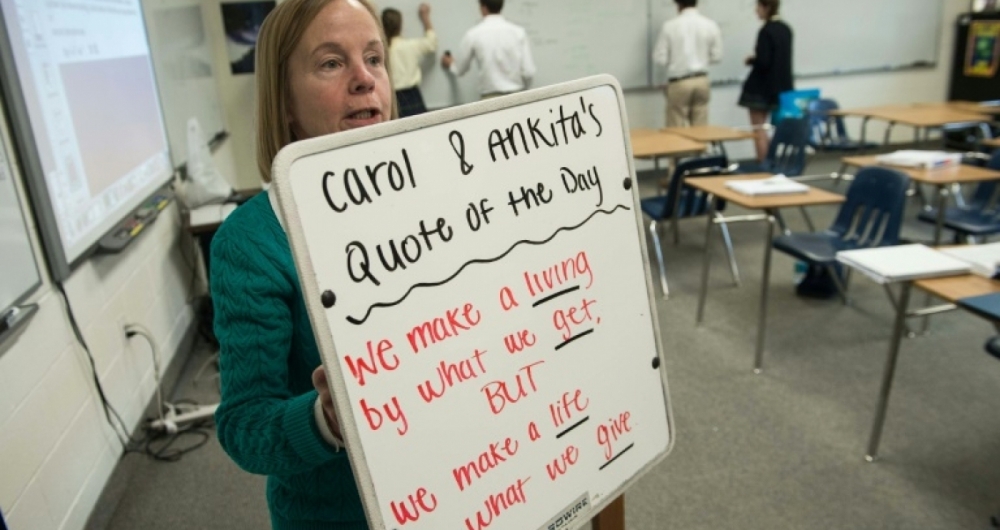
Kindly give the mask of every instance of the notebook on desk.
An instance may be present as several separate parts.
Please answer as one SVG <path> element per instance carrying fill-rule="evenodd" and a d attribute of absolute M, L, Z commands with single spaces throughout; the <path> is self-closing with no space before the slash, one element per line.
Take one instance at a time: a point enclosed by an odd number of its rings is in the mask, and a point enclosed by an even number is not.
<path fill-rule="evenodd" d="M 752 180 L 732 180 L 725 183 L 726 187 L 744 195 L 753 196 L 760 196 L 807 193 L 810 188 L 806 185 L 795 181 L 788 178 L 784 175 L 779 174 L 769 178 Z"/>
<path fill-rule="evenodd" d="M 876 156 L 876 158 L 879 163 L 892 166 L 907 167 L 925 169 L 931 169 L 948 167 L 960 164 L 962 159 L 962 155 L 958 153 L 952 153 L 940 151 L 904 150 L 895 151 L 895 152 Z"/>
<path fill-rule="evenodd" d="M 923 245 L 914 244 L 870 249 L 862 249 L 838 252 L 837 257 L 838 261 L 855 269 L 881 284 L 920 279 L 966 274 L 971 270 L 968 263 Z"/>
<path fill-rule="evenodd" d="M 969 263 L 972 272 L 978 275 L 988 278 L 997 278 L 1000 271 L 1000 242 L 980 245 L 970 245 L 951 247 L 940 249 L 940 251 L 951 256 Z"/>

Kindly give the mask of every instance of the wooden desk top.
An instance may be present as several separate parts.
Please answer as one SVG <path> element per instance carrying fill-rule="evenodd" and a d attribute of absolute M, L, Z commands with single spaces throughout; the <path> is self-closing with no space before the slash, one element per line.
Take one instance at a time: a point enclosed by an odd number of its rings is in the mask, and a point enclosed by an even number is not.
<path fill-rule="evenodd" d="M 984 105 L 978 102 L 970 101 L 960 101 L 952 101 L 942 104 L 960 111 L 974 113 L 979 113 L 995 115 L 1000 115 L 1000 105 Z"/>
<path fill-rule="evenodd" d="M 678 135 L 695 141 L 707 143 L 751 139 L 755 137 L 752 131 L 739 129 L 730 127 L 707 125 L 709 126 L 675 127 L 664 128 L 662 132 Z"/>
<path fill-rule="evenodd" d="M 986 110 L 975 104 L 971 106 L 966 102 L 954 104 L 944 103 L 927 103 L 908 105 L 888 105 L 831 111 L 830 115 L 870 117 L 916 127 L 938 127 L 950 124 L 963 123 L 977 123 L 991 121 L 990 117 L 984 114 Z"/>
<path fill-rule="evenodd" d="M 883 165 L 878 162 L 876 156 L 852 156 L 842 158 L 842 162 L 846 165 L 859 167 L 874 166 L 890 167 L 904 173 L 914 180 L 922 183 L 942 186 L 957 183 L 969 183 L 993 180 L 1000 180 L 1000 171 L 991 170 L 963 164 L 937 169 L 921 169 Z"/>
<path fill-rule="evenodd" d="M 702 190 L 715 196 L 748 209 L 766 210 L 779 208 L 843 203 L 846 198 L 842 195 L 811 187 L 807 193 L 764 196 L 747 196 L 725 186 L 726 181 L 741 180 L 757 180 L 771 177 L 774 175 L 763 173 L 758 174 L 738 175 L 711 177 L 690 177 L 685 179 L 685 185 Z"/>
<path fill-rule="evenodd" d="M 1000 138 L 994 138 L 990 139 L 982 140 L 982 145 L 987 147 L 994 148 L 1000 148 Z"/>
<path fill-rule="evenodd" d="M 634 158 L 651 158 L 661 156 L 680 156 L 698 154 L 703 152 L 708 148 L 705 144 L 674 135 L 661 132 L 649 133 L 631 134 L 631 141 Z"/>
<path fill-rule="evenodd" d="M 955 303 L 958 299 L 1000 292 L 1000 281 L 993 280 L 974 274 L 966 274 L 966 275 L 919 280 L 914 283 L 915 286 L 936 296 L 950 303 Z"/>
<path fill-rule="evenodd" d="M 656 129 L 646 128 L 634 128 L 630 130 L 630 136 L 634 138 L 640 136 L 658 133 L 660 131 Z"/>

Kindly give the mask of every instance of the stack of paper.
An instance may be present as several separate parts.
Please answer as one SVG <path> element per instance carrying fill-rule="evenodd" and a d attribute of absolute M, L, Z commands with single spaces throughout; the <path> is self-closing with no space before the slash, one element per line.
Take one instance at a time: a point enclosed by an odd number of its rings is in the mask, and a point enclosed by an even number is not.
<path fill-rule="evenodd" d="M 766 195 L 794 194 L 805 193 L 809 190 L 808 186 L 790 179 L 783 174 L 779 174 L 769 178 L 752 180 L 734 180 L 726 182 L 726 187 L 745 195 L 751 196 Z"/>
<path fill-rule="evenodd" d="M 838 261 L 859 271 L 879 283 L 888 283 L 945 276 L 961 275 L 969 272 L 970 267 L 968 263 L 923 245 L 908 245 L 854 250 L 838 252 L 836 257 Z"/>
<path fill-rule="evenodd" d="M 962 157 L 961 153 L 952 153 L 941 151 L 900 150 L 895 152 L 876 156 L 877 161 L 882 164 L 905 167 L 919 168 L 924 169 L 931 169 L 951 166 L 956 165 L 961 163 Z"/>
<path fill-rule="evenodd" d="M 966 262 L 970 265 L 972 272 L 978 275 L 988 278 L 996 278 L 1000 272 L 1000 243 L 990 243 L 992 244 L 960 246 L 941 249 L 941 252 Z"/>

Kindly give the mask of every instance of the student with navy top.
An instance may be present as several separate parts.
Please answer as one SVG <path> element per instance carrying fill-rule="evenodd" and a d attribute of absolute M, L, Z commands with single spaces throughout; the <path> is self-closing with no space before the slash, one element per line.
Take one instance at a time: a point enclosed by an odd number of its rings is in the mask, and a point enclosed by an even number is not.
<path fill-rule="evenodd" d="M 215 331 L 220 344 L 221 403 L 215 415 L 219 441 L 231 458 L 246 471 L 268 475 L 266 497 L 274 530 L 367 530 L 368 526 L 349 460 L 342 444 L 339 425 L 301 291 L 286 233 L 278 216 L 272 191 L 254 197 L 234 211 L 220 228 L 212 244 L 211 292 L 215 308 Z M 279 149 L 292 142 L 384 122 L 397 116 L 389 71 L 388 45 L 373 7 L 368 0 L 287 0 L 277 5 L 262 25 L 257 46 L 257 162 L 264 181 L 270 183 L 272 162 Z"/>
<path fill-rule="evenodd" d="M 756 14 L 764 23 L 758 33 L 754 54 L 746 59 L 746 65 L 753 67 L 744 84 L 738 104 L 749 110 L 750 120 L 755 129 L 755 147 L 758 160 L 763 161 L 766 157 L 769 142 L 767 133 L 763 128 L 772 112 L 779 107 L 779 94 L 794 89 L 793 78 L 792 54 L 793 36 L 791 28 L 779 18 L 780 0 L 757 0 Z"/>

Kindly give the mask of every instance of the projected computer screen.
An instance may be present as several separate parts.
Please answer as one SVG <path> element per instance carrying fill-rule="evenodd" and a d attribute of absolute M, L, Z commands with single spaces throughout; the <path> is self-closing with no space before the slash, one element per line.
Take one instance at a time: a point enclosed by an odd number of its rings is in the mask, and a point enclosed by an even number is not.
<path fill-rule="evenodd" d="M 42 222 L 55 224 L 60 246 L 54 254 L 51 241 L 46 242 L 49 257 L 71 263 L 91 248 L 98 239 L 170 177 L 171 166 L 144 23 L 139 0 L 0 0 L 7 39 L 0 45 L 9 47 L 5 72 L 16 71 L 16 83 L 9 79 L 5 90 L 22 113 L 14 124 L 28 149 L 22 155 L 29 159 L 27 178 L 32 181 L 33 198 Z M 39 204 L 39 196 L 44 196 L 45 204 Z"/>

